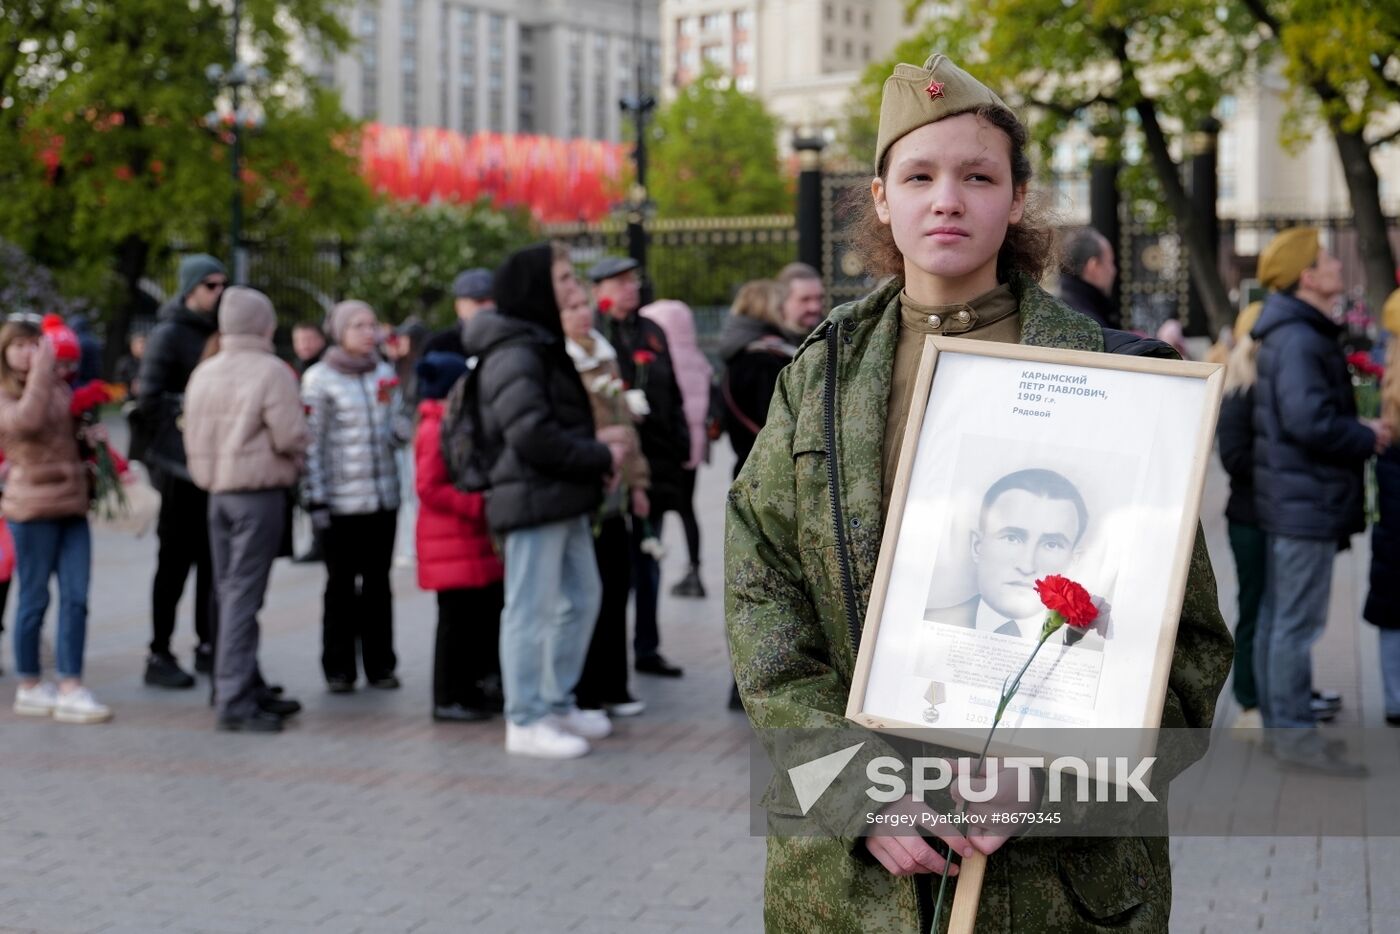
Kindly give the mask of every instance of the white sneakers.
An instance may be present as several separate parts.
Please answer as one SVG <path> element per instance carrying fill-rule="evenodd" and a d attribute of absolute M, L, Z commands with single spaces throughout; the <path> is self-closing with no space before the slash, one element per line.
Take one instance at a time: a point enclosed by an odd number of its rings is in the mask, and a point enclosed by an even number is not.
<path fill-rule="evenodd" d="M 31 716 L 52 716 L 57 702 L 57 690 L 55 685 L 49 682 L 41 682 L 29 688 L 21 686 L 17 688 L 13 709 L 16 714 Z"/>
<path fill-rule="evenodd" d="M 646 709 L 646 703 L 641 700 L 636 699 L 614 704 L 605 704 L 605 710 L 612 717 L 629 717 L 641 715 Z"/>
<path fill-rule="evenodd" d="M 595 740 L 604 738 L 612 734 L 612 725 L 607 713 L 601 710 L 582 710 L 575 707 L 563 715 L 552 715 L 551 719 L 563 730 L 578 737 Z"/>
<path fill-rule="evenodd" d="M 549 715 L 524 727 L 508 721 L 506 725 L 506 749 L 508 753 L 551 759 L 571 759 L 587 754 L 591 750 L 587 739 L 601 739 L 611 734 L 612 726 L 607 714 L 600 710 L 580 710 L 575 708 L 564 714 Z"/>
<path fill-rule="evenodd" d="M 65 692 L 59 692 L 53 683 L 42 682 L 30 688 L 21 687 L 17 689 L 13 709 L 18 714 L 32 716 L 50 716 L 61 722 L 77 724 L 92 724 L 104 722 L 111 719 L 112 713 L 109 707 L 98 702 L 87 688 L 81 686 Z"/>
<path fill-rule="evenodd" d="M 568 759 L 580 757 L 588 753 L 590 748 L 586 740 L 563 730 L 549 717 L 524 726 L 506 721 L 506 749 L 507 753 L 550 759 Z"/>

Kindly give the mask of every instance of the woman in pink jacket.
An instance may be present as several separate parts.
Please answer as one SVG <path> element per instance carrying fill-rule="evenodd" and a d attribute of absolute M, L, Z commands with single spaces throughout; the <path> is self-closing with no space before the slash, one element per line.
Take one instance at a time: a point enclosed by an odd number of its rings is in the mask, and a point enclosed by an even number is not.
<path fill-rule="evenodd" d="M 709 411 L 713 368 L 699 347 L 693 314 L 685 303 L 673 300 L 662 300 L 643 307 L 639 314 L 655 322 L 665 332 L 676 380 L 682 395 L 683 407 L 690 439 L 690 455 L 683 469 L 684 486 L 677 511 L 684 527 L 690 564 L 689 573 L 671 589 L 674 596 L 703 598 L 706 594 L 700 576 L 700 547 L 699 530 L 693 507 L 696 472 L 700 463 L 709 461 L 709 443 L 706 424 Z M 655 521 L 659 528 L 662 516 L 658 515 Z"/>
<path fill-rule="evenodd" d="M 463 356 L 436 351 L 425 355 L 416 366 L 419 420 L 414 439 L 416 493 L 420 502 L 415 530 L 419 587 L 437 592 L 438 618 L 435 640 L 432 719 L 442 722 L 480 721 L 501 710 L 499 647 L 500 617 L 504 601 L 504 569 L 485 520 L 483 494 L 462 492 L 453 486 L 442 454 L 441 432 L 446 396 L 467 368 Z"/>

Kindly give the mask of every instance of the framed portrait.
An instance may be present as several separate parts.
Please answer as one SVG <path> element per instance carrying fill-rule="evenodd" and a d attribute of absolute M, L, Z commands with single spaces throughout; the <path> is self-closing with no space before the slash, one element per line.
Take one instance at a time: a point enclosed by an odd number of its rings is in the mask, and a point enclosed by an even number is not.
<path fill-rule="evenodd" d="M 996 730 L 992 754 L 1059 756 L 1095 750 L 1053 748 L 1052 729 L 1075 728 L 1076 743 L 1105 727 L 1136 738 L 1159 726 L 1223 384 L 1223 369 L 1217 365 L 929 336 L 918 372 L 846 716 L 870 729 L 921 734 L 936 727 L 940 744 L 979 752 L 993 721 L 1003 684 L 1030 657 L 1046 615 L 1034 582 L 1058 574 L 1084 585 L 1100 612 L 1092 628 L 1084 632 L 1062 626 L 1040 650 Z"/>

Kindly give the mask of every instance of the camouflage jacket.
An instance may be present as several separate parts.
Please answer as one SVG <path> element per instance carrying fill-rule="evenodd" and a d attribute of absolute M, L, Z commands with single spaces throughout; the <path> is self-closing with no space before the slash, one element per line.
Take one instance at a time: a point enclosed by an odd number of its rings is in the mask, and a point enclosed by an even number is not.
<path fill-rule="evenodd" d="M 899 322 L 899 280 L 860 300 L 837 308 L 807 341 L 780 379 L 765 427 L 729 495 L 726 528 L 726 620 L 728 640 L 740 694 L 755 729 L 850 727 L 844 716 L 855 660 L 855 634 L 864 620 L 882 539 L 882 445 Z M 1020 931 L 1167 931 L 1172 894 L 1166 838 L 1112 838 L 1024 838 L 1011 841 L 990 858 L 976 926 L 977 933 Z M 926 923 L 914 879 L 892 876 L 870 857 L 861 840 L 833 834 L 769 839 L 765 889 L 765 921 L 769 932 L 915 932 Z M 1208 727 L 1231 662 L 1232 641 L 1220 615 L 1204 537 L 1197 535 L 1162 719 L 1163 727 Z M 1027 279 L 1011 283 L 1019 302 L 1023 344 L 1102 352 L 1105 340 L 1098 324 L 1066 307 Z M 771 823 L 799 813 L 790 792 L 774 791 L 767 796 Z M 835 369 L 831 446 L 825 413 L 828 366 Z M 889 752 L 869 742 L 855 760 L 862 769 L 869 757 Z M 1204 747 L 1190 750 L 1173 772 L 1203 754 Z M 774 762 L 779 774 L 795 763 Z M 847 573 L 853 601 L 845 599 Z"/>

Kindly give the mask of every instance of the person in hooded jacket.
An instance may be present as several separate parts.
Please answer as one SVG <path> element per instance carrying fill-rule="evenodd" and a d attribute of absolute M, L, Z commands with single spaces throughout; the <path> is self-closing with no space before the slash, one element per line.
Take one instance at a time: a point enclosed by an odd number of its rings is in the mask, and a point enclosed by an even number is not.
<path fill-rule="evenodd" d="M 544 243 L 513 253 L 498 270 L 495 281 L 496 313 L 474 316 L 464 331 L 464 350 L 478 359 L 478 439 L 490 470 L 485 512 L 492 530 L 502 538 L 506 573 L 501 632 L 501 663 L 505 700 L 507 753 L 549 758 L 574 758 L 590 751 L 588 741 L 611 733 L 611 724 L 603 711 L 579 711 L 573 697 L 602 599 L 592 533 L 592 517 L 630 451 L 625 432 L 596 432 L 588 395 L 565 348 L 559 309 L 575 302 L 580 287 L 566 249 Z"/>
<path fill-rule="evenodd" d="M 195 483 L 209 494 L 210 540 L 220 612 L 220 629 L 216 637 L 215 700 L 219 730 L 280 733 L 283 719 L 301 710 L 298 701 L 276 696 L 263 680 L 258 665 L 259 624 L 258 617 L 284 530 L 289 490 L 296 485 L 309 437 L 294 370 L 275 355 L 272 341 L 277 325 L 276 313 L 267 295 L 252 289 L 237 287 L 229 288 L 219 310 L 221 350 L 195 368 L 186 389 L 184 433 L 188 466 Z"/>
<path fill-rule="evenodd" d="M 743 467 L 766 418 L 779 375 L 791 360 L 800 341 L 785 331 L 782 312 L 783 289 L 775 280 L 761 279 L 745 283 L 739 290 L 721 331 L 718 354 L 726 369 L 721 384 L 724 427 L 736 455 L 733 474 L 736 478 Z"/>
<path fill-rule="evenodd" d="M 484 495 L 464 492 L 454 486 L 440 447 L 445 398 L 467 370 L 466 358 L 456 352 L 426 352 L 417 363 L 418 423 L 414 438 L 415 484 L 419 505 L 416 523 L 417 575 L 420 588 L 437 592 L 438 616 L 435 640 L 432 719 L 441 722 L 470 722 L 488 719 L 499 707 L 490 696 L 487 685 L 499 680 L 499 634 L 501 610 L 504 602 L 503 567 L 485 519 Z"/>
<path fill-rule="evenodd" d="M 331 693 L 353 692 L 357 676 L 357 649 L 368 685 L 381 689 L 399 688 L 393 640 L 393 607 L 390 574 L 400 501 L 400 480 L 395 452 L 411 435 L 411 426 L 401 406 L 399 384 L 393 367 L 377 355 L 378 324 L 374 310 L 365 302 L 352 300 L 338 303 L 328 316 L 327 331 L 334 345 L 303 377 L 302 394 L 311 432 L 302 497 L 315 528 L 321 531 L 327 576 L 324 599 L 322 668 Z"/>
<path fill-rule="evenodd" d="M 706 422 L 709 415 L 713 368 L 699 347 L 694 315 L 685 303 L 673 300 L 662 300 L 643 307 L 638 314 L 660 326 L 666 337 L 676 382 L 681 394 L 685 421 L 689 434 L 689 458 L 682 464 L 680 489 L 677 496 L 669 503 L 662 502 L 667 511 L 673 511 L 680 517 L 684 529 L 690 566 L 686 576 L 671 589 L 674 596 L 704 598 L 706 594 L 700 575 L 701 550 L 699 528 L 693 506 L 697 470 L 701 463 L 708 461 L 710 444 Z M 654 518 L 658 531 L 664 512 L 659 512 Z"/>
<path fill-rule="evenodd" d="M 179 296 L 161 309 L 159 322 L 149 336 L 138 376 L 138 394 L 134 411 L 131 458 L 145 463 L 162 498 L 157 528 L 159 547 L 152 589 L 152 637 L 144 677 L 147 685 L 177 689 L 194 687 L 194 679 L 178 665 L 170 649 L 177 609 L 192 564 L 196 571 L 195 626 L 199 644 L 195 656 L 195 670 L 207 673 L 213 669 L 213 642 L 217 609 L 212 585 L 213 573 L 208 531 L 207 494 L 191 482 L 180 428 L 184 393 L 190 374 L 217 343 L 217 309 L 229 279 L 225 267 L 211 255 L 196 254 L 184 257 L 179 264 Z"/>

